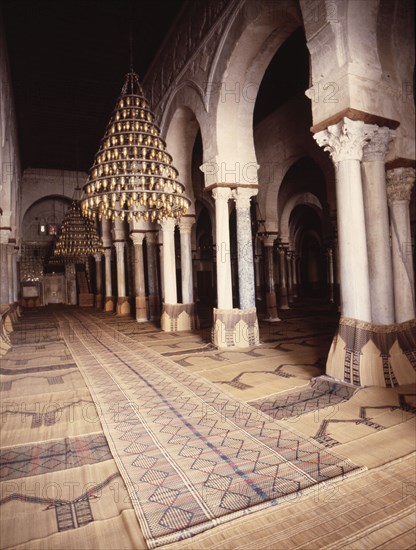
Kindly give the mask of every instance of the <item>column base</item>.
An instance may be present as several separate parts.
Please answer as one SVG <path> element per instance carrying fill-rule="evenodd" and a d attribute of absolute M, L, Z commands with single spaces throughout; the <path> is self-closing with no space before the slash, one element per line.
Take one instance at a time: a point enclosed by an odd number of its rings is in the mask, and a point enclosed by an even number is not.
<path fill-rule="evenodd" d="M 9 335 L 13 330 L 13 325 L 14 307 L 8 304 L 1 304 L 0 307 L 0 356 L 4 355 L 12 346 Z"/>
<path fill-rule="evenodd" d="M 273 322 L 280 321 L 280 318 L 278 316 L 276 304 L 276 296 L 275 292 L 271 292 L 266 294 L 266 298 L 267 316 L 264 320 L 268 322 Z"/>
<path fill-rule="evenodd" d="M 104 311 L 107 312 L 114 312 L 115 306 L 115 298 L 112 296 L 106 296 L 105 298 L 104 307 Z"/>
<path fill-rule="evenodd" d="M 116 310 L 116 315 L 121 316 L 125 316 L 130 314 L 131 313 L 129 300 L 129 298 L 124 296 L 122 297 L 118 297 L 117 301 Z"/>
<path fill-rule="evenodd" d="M 147 304 L 146 297 L 144 296 L 136 296 L 135 300 L 136 314 L 136 321 L 139 322 L 146 322 L 148 321 L 147 314 Z"/>
<path fill-rule="evenodd" d="M 163 304 L 161 319 L 161 329 L 166 332 L 190 331 L 195 329 L 197 324 L 196 319 L 196 308 L 194 303 L 190 304 Z"/>
<path fill-rule="evenodd" d="M 159 296 L 155 294 L 156 295 L 149 295 L 148 298 L 149 312 L 151 322 L 152 321 L 158 321 L 160 318 L 160 305 Z"/>
<path fill-rule="evenodd" d="M 95 307 L 99 309 L 102 309 L 103 307 L 103 296 L 101 294 L 97 294 L 96 296 L 95 294 Z"/>
<path fill-rule="evenodd" d="M 341 317 L 338 328 L 330 349 L 326 366 L 326 375 L 359 386 L 370 386 L 391 387 L 415 383 L 416 379 L 416 319 L 399 324 L 385 325 L 378 325 L 345 317 Z"/>
<path fill-rule="evenodd" d="M 258 322 L 256 308 L 251 308 L 243 310 L 238 309 L 224 310 L 214 308 L 213 313 L 212 343 L 221 349 L 225 348 L 230 349 L 240 349 L 254 347 L 260 343 Z"/>

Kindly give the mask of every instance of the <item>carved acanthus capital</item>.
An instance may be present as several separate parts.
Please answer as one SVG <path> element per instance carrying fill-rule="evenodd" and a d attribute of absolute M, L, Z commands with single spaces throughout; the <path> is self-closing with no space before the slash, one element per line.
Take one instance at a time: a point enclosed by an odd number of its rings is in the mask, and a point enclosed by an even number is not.
<path fill-rule="evenodd" d="M 134 246 L 142 246 L 145 235 L 143 232 L 132 232 L 130 235 L 130 237 L 132 241 Z"/>
<path fill-rule="evenodd" d="M 102 258 L 102 254 L 94 254 L 94 258 L 96 263 L 101 262 Z"/>
<path fill-rule="evenodd" d="M 411 167 L 402 167 L 393 169 L 387 171 L 387 195 L 390 204 L 399 201 L 410 201 L 411 193 L 415 180 L 415 169 Z"/>
<path fill-rule="evenodd" d="M 187 217 L 182 217 L 179 222 L 179 226 L 180 234 L 182 235 L 186 234 L 190 234 L 193 226 L 195 222 L 195 218 L 192 216 L 185 216 Z"/>
<path fill-rule="evenodd" d="M 213 189 L 212 194 L 216 202 L 228 202 L 232 195 L 232 191 L 230 188 L 226 187 L 217 187 Z"/>
<path fill-rule="evenodd" d="M 371 138 L 378 127 L 375 125 L 370 125 L 366 124 L 362 121 L 354 121 L 344 117 L 339 123 L 330 126 L 326 129 L 313 135 L 319 146 L 323 147 L 325 151 L 329 151 L 331 157 L 334 163 L 346 160 L 357 160 L 361 161 L 363 152 L 363 147 Z"/>
<path fill-rule="evenodd" d="M 363 152 L 363 162 L 382 161 L 384 162 L 390 142 L 394 139 L 396 133 L 387 127 L 379 127 L 376 125 L 364 125 L 376 128 L 369 141 L 364 145 Z"/>
<path fill-rule="evenodd" d="M 236 209 L 249 209 L 250 207 L 251 197 L 257 195 L 259 189 L 243 187 L 239 187 L 232 191 L 232 195 L 235 201 L 236 205 Z"/>
<path fill-rule="evenodd" d="M 177 220 L 173 218 L 166 218 L 158 222 L 161 225 L 163 234 L 164 233 L 173 233 L 177 222 Z"/>

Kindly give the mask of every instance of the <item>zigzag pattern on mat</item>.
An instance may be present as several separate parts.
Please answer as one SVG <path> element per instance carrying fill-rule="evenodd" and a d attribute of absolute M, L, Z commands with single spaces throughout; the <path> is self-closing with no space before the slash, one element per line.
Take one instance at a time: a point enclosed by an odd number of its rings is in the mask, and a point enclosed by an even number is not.
<path fill-rule="evenodd" d="M 333 454 L 315 441 L 264 415 L 260 411 L 221 392 L 215 385 L 180 367 L 172 361 L 131 339 L 117 337 L 112 329 L 84 313 L 57 314 L 65 341 L 85 378 L 97 407 L 111 449 L 125 481 L 148 544 L 152 548 L 191 536 L 214 525 L 279 502 L 287 496 L 302 492 L 321 482 L 359 470 L 354 464 Z"/>
<path fill-rule="evenodd" d="M 113 459 L 104 434 L 100 433 L 91 435 L 83 436 L 27 445 L 21 445 L 0 449 L 0 477 L 2 481 L 63 470 Z"/>
<path fill-rule="evenodd" d="M 324 376 L 312 379 L 306 388 L 295 389 L 280 393 L 276 395 L 251 401 L 250 405 L 258 409 L 276 419 L 283 419 L 301 415 L 349 400 L 357 390 L 357 387 L 332 380 Z"/>
<path fill-rule="evenodd" d="M 360 407 L 359 416 L 358 418 L 348 419 L 326 419 L 322 421 L 317 432 L 314 437 L 319 442 L 329 448 L 339 445 L 341 443 L 330 434 L 329 425 L 339 423 L 350 424 L 354 426 L 363 424 L 377 431 L 385 430 L 385 426 L 375 421 L 372 417 L 368 415 L 367 411 L 372 409 L 375 410 L 390 410 L 388 411 L 400 410 L 408 412 L 412 414 L 416 414 L 416 409 L 415 405 L 407 401 L 407 397 L 416 397 L 416 393 L 402 394 L 398 393 L 398 405 L 375 406 L 363 407 L 365 406 Z"/>
<path fill-rule="evenodd" d="M 58 532 L 79 528 L 95 520 L 94 519 L 90 503 L 91 500 L 98 499 L 102 490 L 112 483 L 111 482 L 120 477 L 120 473 L 116 472 L 101 482 L 91 487 L 81 495 L 75 499 L 48 498 L 37 495 L 34 496 L 19 492 L 13 492 L 0 500 L 0 506 L 13 501 L 21 501 L 27 504 L 46 505 L 45 511 L 54 508 Z"/>

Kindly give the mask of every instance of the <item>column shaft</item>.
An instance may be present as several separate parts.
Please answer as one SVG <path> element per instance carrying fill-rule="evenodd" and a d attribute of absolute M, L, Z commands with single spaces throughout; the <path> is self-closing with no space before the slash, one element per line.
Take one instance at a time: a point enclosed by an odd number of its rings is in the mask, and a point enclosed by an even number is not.
<path fill-rule="evenodd" d="M 379 128 L 375 133 L 370 142 L 365 146 L 362 165 L 363 189 L 370 284 L 371 312 L 372 322 L 378 324 L 394 324 L 394 312 L 392 260 L 390 244 L 388 207 L 387 202 L 385 167 L 384 160 L 388 144 L 392 138 L 391 131 L 387 128 Z"/>
<path fill-rule="evenodd" d="M 255 292 L 254 273 L 253 250 L 253 240 L 251 226 L 250 203 L 250 199 L 253 194 L 253 190 L 239 187 L 234 194 L 236 202 L 236 207 L 238 266 L 239 297 L 240 309 L 246 309 L 255 308 Z"/>
<path fill-rule="evenodd" d="M 314 135 L 318 144 L 325 147 L 330 153 L 335 165 L 336 177 L 336 187 L 340 274 L 341 290 L 341 315 L 355 319 L 371 322 L 371 309 L 366 232 L 360 162 L 362 158 L 362 150 L 364 145 L 370 138 L 374 132 L 374 128 L 361 121 L 353 121 L 345 117 L 342 121 L 335 125 L 330 126 L 325 130 Z"/>
<path fill-rule="evenodd" d="M 174 230 L 176 223 L 174 219 L 170 218 L 161 222 L 163 237 L 163 270 L 164 292 L 164 300 L 165 304 L 177 304 L 176 272 L 175 252 L 174 235 Z"/>
<path fill-rule="evenodd" d="M 95 258 L 96 276 L 96 289 L 95 304 L 97 308 L 101 308 L 102 306 L 102 256 L 101 254 L 97 254 L 93 257 Z"/>
<path fill-rule="evenodd" d="M 213 193 L 215 201 L 216 223 L 216 257 L 217 279 L 217 305 L 218 309 L 232 309 L 233 305 L 232 298 L 231 269 L 230 246 L 229 221 L 228 199 L 231 197 L 231 190 L 228 188 L 214 188 Z"/>
<path fill-rule="evenodd" d="M 388 185 L 387 189 L 390 209 L 391 221 L 392 250 L 394 287 L 395 315 L 396 324 L 415 318 L 415 288 L 412 249 L 412 241 L 410 221 L 409 203 L 411 195 L 411 191 L 414 184 L 415 172 L 414 168 L 397 168 L 387 172 Z"/>
<path fill-rule="evenodd" d="M 143 250 L 143 244 L 144 234 L 140 233 L 133 233 L 131 236 L 134 248 L 134 279 L 135 285 L 136 319 L 139 322 L 147 322 L 147 309 L 145 285 L 144 263 Z"/>
<path fill-rule="evenodd" d="M 182 304 L 189 304 L 194 302 L 193 294 L 192 261 L 191 228 L 194 222 L 194 218 L 182 218 L 179 224 L 180 232 L 181 261 L 182 289 Z"/>
<path fill-rule="evenodd" d="M 279 309 L 289 309 L 288 302 L 288 295 L 286 283 L 286 254 L 284 246 L 279 246 L 278 250 L 279 260 L 279 278 L 280 282 L 279 287 Z"/>
<path fill-rule="evenodd" d="M 149 310 L 150 320 L 156 320 L 160 315 L 160 308 L 159 295 L 158 282 L 157 259 L 157 253 L 156 234 L 151 232 L 146 234 L 147 252 L 148 281 L 149 289 Z"/>

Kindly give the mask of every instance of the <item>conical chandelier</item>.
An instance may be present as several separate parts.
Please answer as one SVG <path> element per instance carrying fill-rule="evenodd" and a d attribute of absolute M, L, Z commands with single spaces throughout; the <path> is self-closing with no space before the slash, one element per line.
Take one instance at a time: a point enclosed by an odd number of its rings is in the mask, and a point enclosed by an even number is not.
<path fill-rule="evenodd" d="M 105 218 L 113 221 L 117 219 L 130 221 L 142 219 L 146 221 L 160 221 L 166 218 L 179 218 L 188 211 L 190 202 L 184 193 L 184 186 L 177 181 L 178 173 L 172 164 L 172 157 L 166 152 L 166 143 L 160 138 L 160 129 L 155 123 L 155 118 L 144 95 L 136 73 L 132 70 L 126 75 L 126 79 L 96 156 L 84 189 L 85 197 L 81 202 L 82 213 L 93 220 L 97 214 L 99 219 Z"/>
<path fill-rule="evenodd" d="M 68 261 L 85 258 L 85 257 L 103 253 L 103 248 L 101 240 L 97 233 L 94 221 L 82 215 L 79 199 L 73 198 L 72 203 L 65 214 L 55 246 L 54 252 L 54 256 L 62 257 Z"/>

